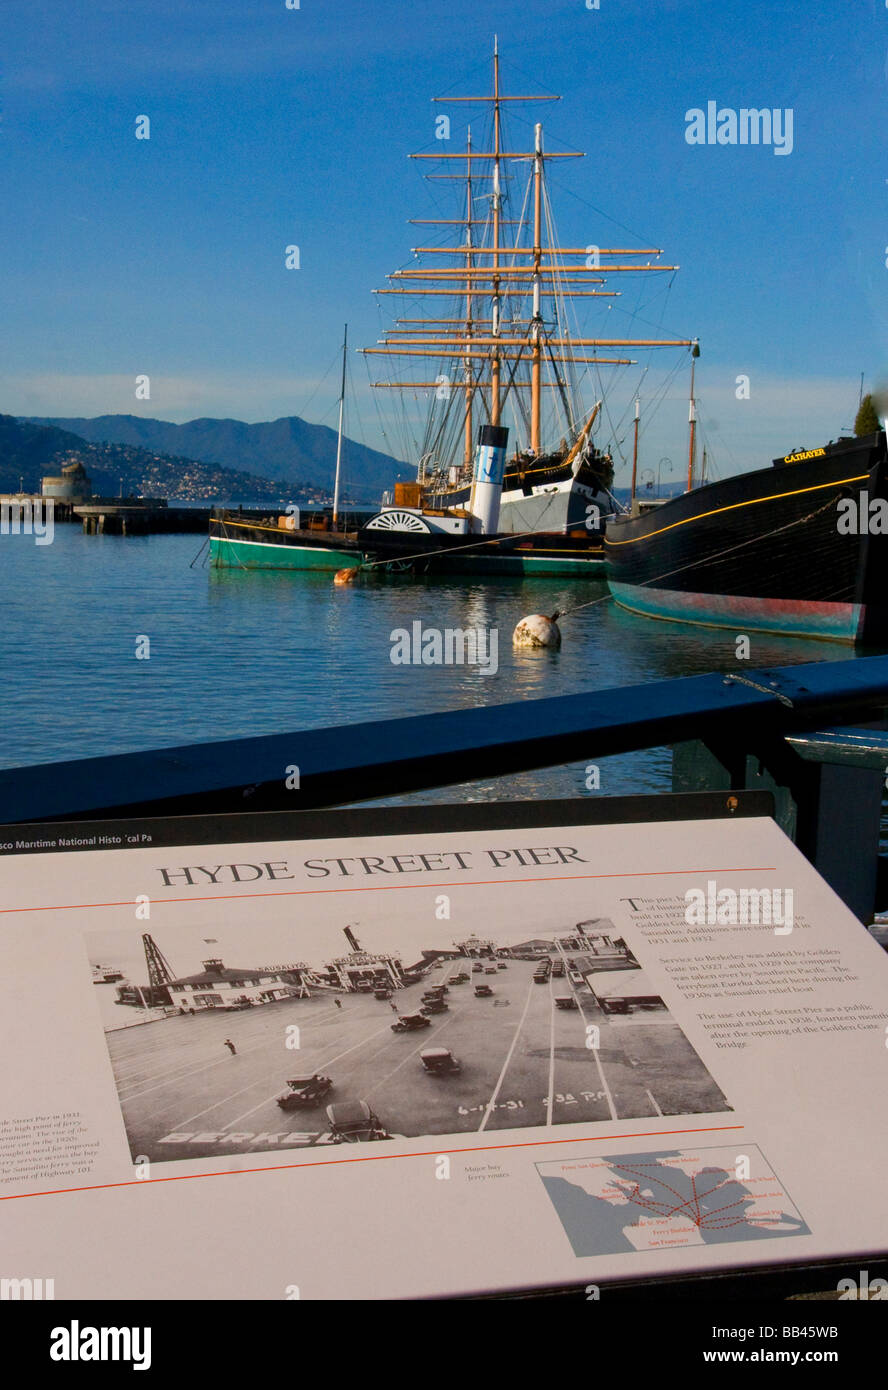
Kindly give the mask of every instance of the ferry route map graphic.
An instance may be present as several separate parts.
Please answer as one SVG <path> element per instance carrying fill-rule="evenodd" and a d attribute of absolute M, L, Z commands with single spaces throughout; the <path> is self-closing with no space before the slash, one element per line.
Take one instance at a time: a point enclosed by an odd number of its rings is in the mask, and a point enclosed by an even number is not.
<path fill-rule="evenodd" d="M 576 1256 L 584 1257 L 643 1250 L 670 1249 L 809 1234 L 809 1229 L 757 1145 L 744 1145 L 742 1155 L 736 1148 L 677 1150 L 553 1160 L 535 1165 Z"/>

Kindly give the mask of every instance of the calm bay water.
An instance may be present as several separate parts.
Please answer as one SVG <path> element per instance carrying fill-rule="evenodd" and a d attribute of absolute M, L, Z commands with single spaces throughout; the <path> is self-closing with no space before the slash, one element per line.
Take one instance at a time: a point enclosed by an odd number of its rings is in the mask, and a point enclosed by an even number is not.
<path fill-rule="evenodd" d="M 200 536 L 87 537 L 75 526 L 59 525 L 52 545 L 38 547 L 28 536 L 0 538 L 2 715 L 5 734 L 0 759 L 5 767 L 522 700 L 738 667 L 731 633 L 651 621 L 624 612 L 606 600 L 562 620 L 563 646 L 558 653 L 513 652 L 510 636 L 517 621 L 528 613 L 561 610 L 607 595 L 600 581 L 502 580 L 498 582 L 382 579 L 336 589 L 331 574 L 250 573 L 189 567 L 200 547 Z M 395 666 L 390 659 L 392 632 L 417 620 L 434 628 L 495 626 L 499 634 L 499 670 L 489 676 L 472 667 Z M 580 795 L 584 790 L 584 763 L 423 795 L 419 800 Z M 670 754 L 663 749 L 597 761 L 605 794 L 668 790 Z M 749 667 L 848 658 L 850 650 L 833 644 L 753 635 Z M 150 660 L 135 659 L 138 637 L 150 637 Z"/>

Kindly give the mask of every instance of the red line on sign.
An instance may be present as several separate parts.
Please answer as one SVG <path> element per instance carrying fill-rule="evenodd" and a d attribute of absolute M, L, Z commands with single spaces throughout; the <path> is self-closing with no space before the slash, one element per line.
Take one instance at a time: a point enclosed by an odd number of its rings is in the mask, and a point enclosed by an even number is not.
<path fill-rule="evenodd" d="M 498 1151 L 526 1147 L 540 1147 L 554 1144 L 607 1142 L 640 1137 L 667 1137 L 671 1135 L 724 1132 L 742 1130 L 745 1125 L 734 1125 L 640 1132 L 620 1135 L 606 1135 L 517 1142 L 509 1144 L 478 1146 L 455 1149 L 436 1149 L 407 1154 L 383 1154 L 341 1159 L 316 1160 L 311 1162 L 275 1165 L 247 1169 L 227 1170 L 198 1174 L 187 1174 L 155 1179 L 132 1179 L 125 1182 L 98 1184 L 68 1189 L 57 1189 L 31 1193 L 12 1194 L 0 1197 L 0 1201 L 19 1200 L 48 1195 L 65 1195 L 79 1192 L 112 1189 L 128 1186 L 142 1186 L 223 1176 L 232 1176 L 258 1172 L 285 1171 L 296 1168 L 321 1167 L 363 1162 L 390 1161 L 416 1157 L 437 1157 L 441 1155 Z"/>
<path fill-rule="evenodd" d="M 776 866 L 735 866 L 731 867 L 659 870 L 613 874 L 591 874 L 560 876 L 543 876 L 515 879 L 480 880 L 456 882 L 401 884 L 340 888 L 317 888 L 258 893 L 206 895 L 171 898 L 151 898 L 152 906 L 202 901 L 243 900 L 258 898 L 335 893 L 347 893 L 419 889 L 423 890 L 475 886 L 519 886 L 533 882 L 559 882 L 616 879 L 624 878 L 633 880 L 654 877 L 706 874 L 727 874 L 776 872 Z M 134 898 L 121 901 L 101 903 L 55 904 L 33 907 L 0 908 L 0 914 L 120 907 L 132 907 Z"/>

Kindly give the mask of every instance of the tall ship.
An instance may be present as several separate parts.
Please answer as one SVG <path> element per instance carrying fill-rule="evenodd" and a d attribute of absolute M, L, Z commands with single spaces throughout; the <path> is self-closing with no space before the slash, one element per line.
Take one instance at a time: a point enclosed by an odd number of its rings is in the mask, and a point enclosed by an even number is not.
<path fill-rule="evenodd" d="M 210 563 L 218 567 L 343 569 L 375 564 L 389 568 L 491 574 L 582 576 L 604 572 L 604 524 L 621 509 L 611 490 L 627 414 L 656 352 L 668 348 L 682 356 L 695 349 L 695 339 L 649 337 L 644 314 L 640 336 L 619 336 L 610 325 L 621 312 L 621 281 L 639 288 L 648 276 L 663 282 L 664 299 L 678 266 L 664 263 L 661 248 L 560 244 L 550 196 L 549 165 L 585 158 L 579 151 L 547 149 L 541 122 L 533 125 L 531 137 L 512 138 L 505 115 L 521 105 L 559 101 L 556 95 L 507 95 L 501 88 L 499 49 L 494 42 L 491 92 L 479 96 L 438 96 L 436 105 L 479 114 L 476 140 L 467 122 L 463 150 L 451 147 L 451 115 L 437 116 L 434 148 L 410 156 L 433 166 L 425 176 L 434 190 L 456 191 L 441 216 L 411 219 L 422 230 L 405 266 L 392 272 L 377 293 L 381 306 L 398 306 L 378 342 L 363 349 L 390 451 L 416 464 L 416 481 L 398 483 L 358 528 L 345 528 L 334 501 L 333 514 L 304 529 L 285 516 L 258 522 L 226 513 L 211 520 Z M 616 391 L 621 371 L 636 373 L 631 388 Z M 346 377 L 343 367 L 339 455 Z"/>
<path fill-rule="evenodd" d="M 492 92 L 483 96 L 438 96 L 436 105 L 456 103 L 483 111 L 483 137 L 477 146 L 468 126 L 464 151 L 430 150 L 411 156 L 436 166 L 426 179 L 459 184 L 452 216 L 412 219 L 415 226 L 434 228 L 411 252 L 412 262 L 388 275 L 388 286 L 375 292 L 405 304 L 377 344 L 362 351 L 387 363 L 388 378 L 373 380 L 373 387 L 400 397 L 405 438 L 412 435 L 417 482 L 400 484 L 359 534 L 361 547 L 382 554 L 395 554 L 408 543 L 416 555 L 448 555 L 447 564 L 488 564 L 511 555 L 550 551 L 568 564 L 600 555 L 604 520 L 621 509 L 612 494 L 614 458 L 595 441 L 609 409 L 604 379 L 609 369 L 636 365 L 635 351 L 694 348 L 694 339 L 607 336 L 580 327 L 580 319 L 606 316 L 623 292 L 613 287 L 620 277 L 672 276 L 679 267 L 661 262 L 661 249 L 561 245 L 556 232 L 549 185 L 548 165 L 584 157 L 580 152 L 547 149 L 541 122 L 534 125 L 532 138 L 510 139 L 504 116 L 512 104 L 559 101 L 554 95 L 506 95 L 501 89 L 499 51 L 494 43 Z M 496 431 L 501 450 L 496 511 L 479 516 L 478 463 L 483 429 Z M 403 405 L 406 400 L 426 403 L 416 429 Z M 449 141 L 450 116 L 438 116 L 438 128 Z M 472 546 L 472 536 L 498 537 Z"/>
<path fill-rule="evenodd" d="M 776 458 L 771 466 L 693 488 L 693 427 L 687 492 L 657 507 L 616 518 L 609 525 L 605 539 L 606 573 L 612 595 L 620 606 L 647 616 L 748 632 L 753 630 L 868 645 L 888 643 L 888 457 L 884 430 L 857 438 L 845 438 Z"/>

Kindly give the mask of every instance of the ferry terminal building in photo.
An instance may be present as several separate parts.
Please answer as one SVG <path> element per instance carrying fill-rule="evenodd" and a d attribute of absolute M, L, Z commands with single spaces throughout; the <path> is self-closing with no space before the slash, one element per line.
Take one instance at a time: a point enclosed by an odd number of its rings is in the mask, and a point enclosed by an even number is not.
<path fill-rule="evenodd" d="M 220 958 L 212 958 L 202 962 L 203 970 L 196 974 L 169 981 L 167 987 L 172 1005 L 187 1010 L 226 1008 L 264 1004 L 291 997 L 301 988 L 301 972 L 309 969 L 301 963 L 289 968 L 271 971 L 262 967 L 228 968 Z"/>

